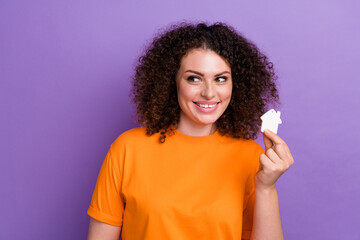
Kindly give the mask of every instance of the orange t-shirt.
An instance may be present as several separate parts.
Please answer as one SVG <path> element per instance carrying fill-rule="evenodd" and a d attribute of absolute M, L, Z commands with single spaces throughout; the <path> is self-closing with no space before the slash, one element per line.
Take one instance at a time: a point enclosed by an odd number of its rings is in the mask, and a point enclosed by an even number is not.
<path fill-rule="evenodd" d="M 157 240 L 161 239 L 182 240 L 216 239 L 220 240 L 241 239 L 249 239 L 251 234 L 255 196 L 254 177 L 259 168 L 259 157 L 264 151 L 261 146 L 252 140 L 235 139 L 227 136 L 221 136 L 218 131 L 211 135 L 198 137 L 186 135 L 175 129 L 175 135 L 167 136 L 164 143 L 159 142 L 159 132 L 150 136 L 145 136 L 145 127 L 139 127 L 127 131 L 120 135 L 111 145 L 102 165 L 87 214 L 97 220 L 115 226 L 122 226 L 122 240 Z"/>

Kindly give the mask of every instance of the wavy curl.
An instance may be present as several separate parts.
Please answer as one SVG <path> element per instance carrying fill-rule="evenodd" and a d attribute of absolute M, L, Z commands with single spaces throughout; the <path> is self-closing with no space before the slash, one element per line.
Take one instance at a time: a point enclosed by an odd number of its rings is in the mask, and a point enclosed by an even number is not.
<path fill-rule="evenodd" d="M 140 125 L 146 126 L 146 134 L 150 136 L 161 131 L 159 142 L 164 143 L 167 134 L 172 135 L 180 119 L 180 107 L 177 100 L 176 75 L 180 67 L 181 59 L 190 50 L 198 48 L 211 50 L 227 60 L 231 68 L 233 87 L 231 100 L 226 110 L 215 123 L 220 135 L 228 135 L 234 138 L 256 139 L 261 125 L 260 116 L 265 113 L 266 106 L 270 103 L 279 103 L 278 91 L 276 87 L 277 77 L 274 72 L 273 65 L 264 54 L 259 51 L 256 45 L 248 40 L 229 25 L 219 22 L 209 25 L 203 22 L 196 24 L 183 22 L 171 26 L 156 35 L 151 43 L 146 47 L 143 55 L 138 58 L 132 82 L 131 96 L 133 102 L 136 106 L 137 120 Z"/>

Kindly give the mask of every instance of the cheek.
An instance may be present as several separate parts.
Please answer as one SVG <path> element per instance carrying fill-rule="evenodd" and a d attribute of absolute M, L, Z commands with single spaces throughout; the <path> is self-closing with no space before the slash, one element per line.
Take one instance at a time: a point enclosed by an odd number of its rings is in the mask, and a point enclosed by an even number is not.
<path fill-rule="evenodd" d="M 225 99 L 229 100 L 231 98 L 232 92 L 232 85 L 229 86 L 229 87 L 222 89 L 220 93 L 222 98 Z"/>
<path fill-rule="evenodd" d="M 180 90 L 179 88 L 178 93 L 179 100 L 183 100 L 187 101 L 196 99 L 197 94 L 198 96 L 198 90 L 197 92 L 196 88 L 188 86 L 184 85 L 186 86 L 180 86 Z"/>

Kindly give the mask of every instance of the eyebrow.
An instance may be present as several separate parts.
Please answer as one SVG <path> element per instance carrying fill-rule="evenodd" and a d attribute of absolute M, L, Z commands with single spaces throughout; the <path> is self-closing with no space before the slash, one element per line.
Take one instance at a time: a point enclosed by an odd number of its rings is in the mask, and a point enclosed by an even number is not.
<path fill-rule="evenodd" d="M 196 71 L 191 70 L 188 70 L 184 72 L 191 72 L 197 74 L 201 76 L 203 76 L 205 75 L 201 73 Z M 230 72 L 229 71 L 226 71 L 222 72 L 218 74 L 214 75 L 216 76 L 219 76 L 226 73 L 230 74 Z"/>

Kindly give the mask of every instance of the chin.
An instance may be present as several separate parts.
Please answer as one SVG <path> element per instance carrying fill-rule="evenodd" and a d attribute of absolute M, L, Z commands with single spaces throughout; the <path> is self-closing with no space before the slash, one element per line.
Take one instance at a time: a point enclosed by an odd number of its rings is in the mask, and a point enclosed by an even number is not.
<path fill-rule="evenodd" d="M 212 117 L 210 118 L 205 118 L 207 119 L 201 118 L 196 118 L 196 122 L 200 124 L 206 125 L 213 124 L 216 122 L 219 117 Z"/>

